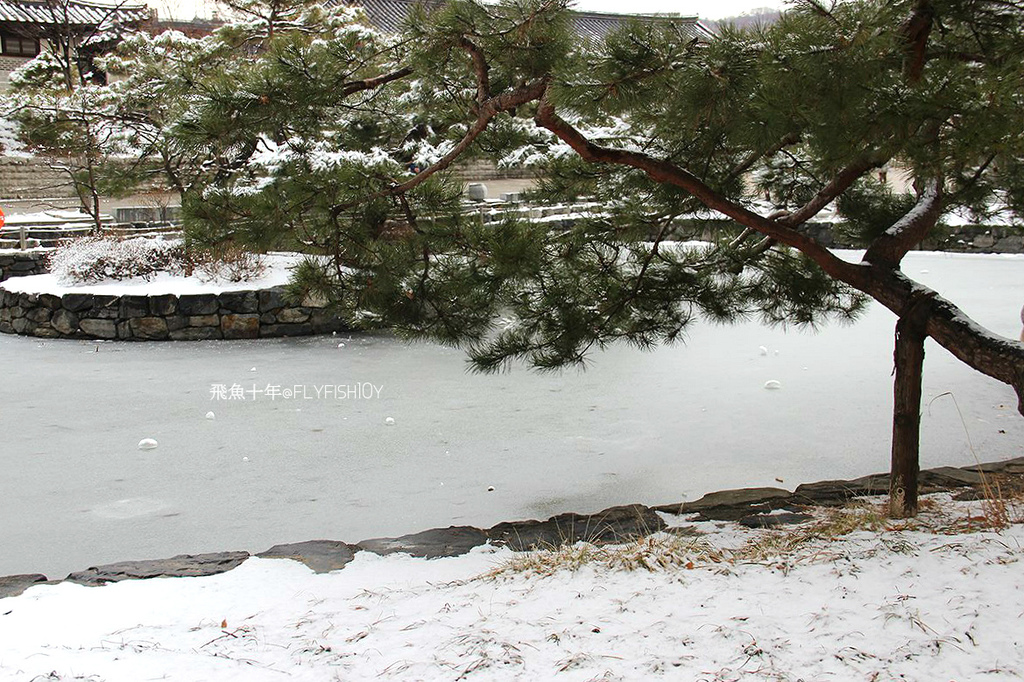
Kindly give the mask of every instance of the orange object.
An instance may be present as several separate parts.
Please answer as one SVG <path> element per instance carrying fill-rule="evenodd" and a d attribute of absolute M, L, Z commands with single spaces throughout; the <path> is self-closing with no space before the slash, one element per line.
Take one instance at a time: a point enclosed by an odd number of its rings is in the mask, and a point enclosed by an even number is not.
<path fill-rule="evenodd" d="M 0 209 L 0 228 L 3 228 L 5 223 L 5 217 L 1 207 Z"/>

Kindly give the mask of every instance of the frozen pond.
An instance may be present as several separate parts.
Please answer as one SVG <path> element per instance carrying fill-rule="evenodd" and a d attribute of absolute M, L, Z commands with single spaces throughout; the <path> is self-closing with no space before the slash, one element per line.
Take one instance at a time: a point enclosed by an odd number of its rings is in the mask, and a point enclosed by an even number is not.
<path fill-rule="evenodd" d="M 127 344 L 40 340 L 0 335 L 0 573 L 43 572 L 54 578 L 98 563 L 232 549 L 259 551 L 277 543 L 322 538 L 352 541 L 455 524 L 486 526 L 505 519 L 543 517 L 565 511 L 588 512 L 623 503 L 669 503 L 727 487 L 796 484 L 825 478 L 852 477 L 888 469 L 893 315 L 876 306 L 854 327 L 830 327 L 817 334 L 768 330 L 754 324 L 731 327 L 694 326 L 689 344 L 645 353 L 622 347 L 594 356 L 588 371 L 541 375 L 522 369 L 496 376 L 469 375 L 461 352 L 424 344 L 406 345 L 383 335 L 249 342 Z M 949 396 L 936 398 L 923 414 L 923 466 L 968 465 L 974 461 L 966 433 L 979 460 L 995 460 L 1024 454 L 1024 419 L 1017 415 L 1012 389 L 971 371 L 933 344 L 925 361 L 925 402 L 951 391 L 964 419 Z M 988 328 L 1017 339 L 1024 293 L 1024 257 L 910 254 L 905 270 L 948 296 Z M 380 395 L 362 399 L 316 396 L 318 387 L 364 383 L 380 388 Z M 210 388 L 235 384 L 245 389 L 244 400 L 218 400 Z M 304 390 L 305 398 L 251 394 L 269 385 Z M 155 450 L 139 451 L 143 437 L 160 441 Z M 764 390 L 766 380 L 781 381 L 781 391 Z"/>

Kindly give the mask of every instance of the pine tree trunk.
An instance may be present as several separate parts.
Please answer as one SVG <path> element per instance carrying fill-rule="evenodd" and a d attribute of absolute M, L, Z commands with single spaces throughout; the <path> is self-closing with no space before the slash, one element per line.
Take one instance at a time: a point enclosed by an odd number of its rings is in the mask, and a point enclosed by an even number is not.
<path fill-rule="evenodd" d="M 911 315 L 901 317 L 897 323 L 894 357 L 895 368 L 893 430 L 891 460 L 889 512 L 891 516 L 899 518 L 911 517 L 917 513 L 920 433 L 920 417 L 925 334 L 923 325 Z"/>

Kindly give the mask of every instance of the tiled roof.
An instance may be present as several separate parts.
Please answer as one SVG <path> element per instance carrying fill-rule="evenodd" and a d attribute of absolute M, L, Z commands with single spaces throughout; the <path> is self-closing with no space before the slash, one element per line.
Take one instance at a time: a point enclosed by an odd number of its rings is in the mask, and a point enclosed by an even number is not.
<path fill-rule="evenodd" d="M 680 26 L 685 33 L 695 38 L 707 39 L 714 35 L 694 17 L 683 17 L 672 15 L 628 14 L 618 14 L 571 11 L 572 20 L 578 34 L 583 37 L 600 39 L 629 20 L 635 20 L 652 22 L 659 21 L 671 21 Z M 441 6 L 445 0 L 326 0 L 325 5 L 329 7 L 341 4 L 363 7 L 371 24 L 378 29 L 387 33 L 399 33 L 412 6 L 421 3 L 429 7 Z"/>
<path fill-rule="evenodd" d="M 126 2 L 105 4 L 101 2 L 85 2 L 78 0 L 67 2 L 66 9 L 62 1 L 49 4 L 44 1 L 20 0 L 0 0 L 0 23 L 9 23 L 43 25 L 65 24 L 65 13 L 67 23 L 77 26 L 94 26 L 114 24 L 140 23 L 150 18 L 152 12 L 145 3 L 130 3 Z"/>

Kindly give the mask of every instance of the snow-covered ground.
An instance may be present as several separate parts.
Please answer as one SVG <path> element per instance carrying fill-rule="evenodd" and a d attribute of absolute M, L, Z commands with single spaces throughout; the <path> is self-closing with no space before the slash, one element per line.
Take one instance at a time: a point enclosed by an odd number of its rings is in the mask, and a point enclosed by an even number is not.
<path fill-rule="evenodd" d="M 580 546 L 530 562 L 508 551 L 484 547 L 458 558 L 428 560 L 362 553 L 342 571 L 317 575 L 296 561 L 252 558 L 232 572 L 212 577 L 128 581 L 94 589 L 71 584 L 33 587 L 21 596 L 0 601 L 0 678 L 24 680 L 184 681 L 371 680 L 743 680 L 938 681 L 1019 680 L 1024 676 L 1024 588 L 1020 580 L 1024 528 L 963 532 L 981 516 L 978 503 L 953 503 L 940 494 L 923 515 L 921 528 L 831 536 L 825 521 L 822 533 L 780 553 L 775 549 L 801 531 L 741 531 L 731 524 L 696 523 L 700 537 L 663 535 L 617 552 Z M 667 567 L 629 570 L 620 567 L 638 558 L 663 559 Z M 569 559 L 588 554 L 595 558 L 575 567 Z"/>

